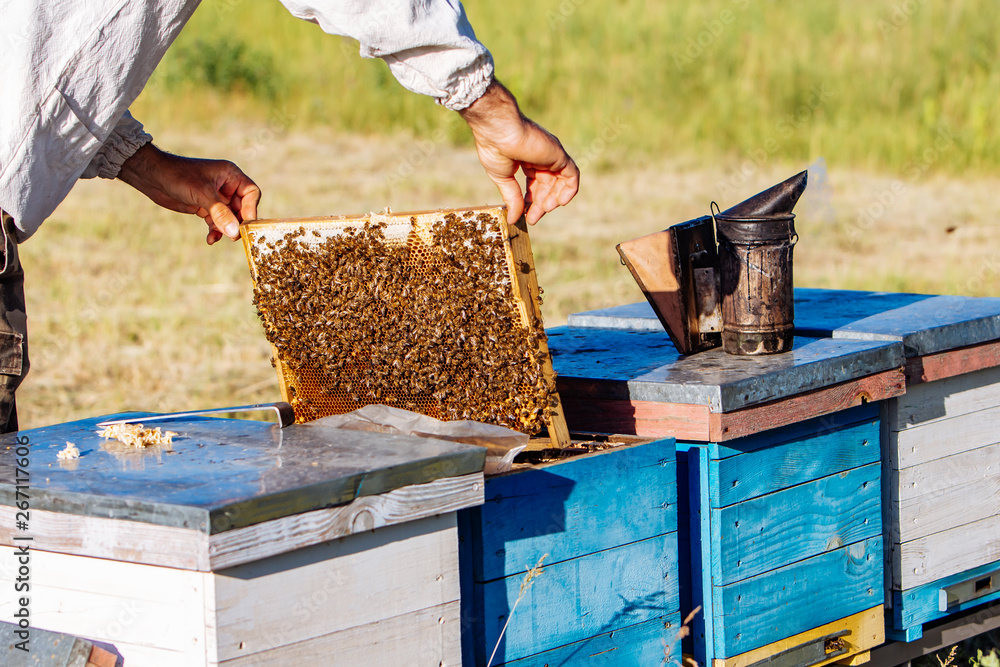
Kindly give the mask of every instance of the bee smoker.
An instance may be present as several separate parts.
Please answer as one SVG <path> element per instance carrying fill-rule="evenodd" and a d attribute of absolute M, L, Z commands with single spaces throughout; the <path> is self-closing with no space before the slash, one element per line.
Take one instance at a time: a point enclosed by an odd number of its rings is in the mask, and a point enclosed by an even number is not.
<path fill-rule="evenodd" d="M 664 231 L 619 244 L 618 250 L 679 351 L 688 354 L 720 346 L 729 354 L 744 355 L 774 354 L 791 350 L 793 341 L 793 294 L 792 251 L 797 239 L 792 210 L 806 187 L 808 173 L 804 171 L 720 213 L 713 201 L 713 214 L 673 226 Z"/>

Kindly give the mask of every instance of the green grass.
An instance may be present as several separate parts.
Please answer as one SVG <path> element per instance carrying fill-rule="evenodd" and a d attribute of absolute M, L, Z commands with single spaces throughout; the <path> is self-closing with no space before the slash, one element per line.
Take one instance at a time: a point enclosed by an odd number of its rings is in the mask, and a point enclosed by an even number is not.
<path fill-rule="evenodd" d="M 494 53 L 499 76 L 515 91 L 526 111 L 560 136 L 569 149 L 592 168 L 646 157 L 681 153 L 761 162 L 772 157 L 799 162 L 823 155 L 831 165 L 903 172 L 916 168 L 954 173 L 989 171 L 1000 166 L 1000 128 L 990 120 L 998 118 L 1000 40 L 989 20 L 994 5 L 986 0 L 949 3 L 912 2 L 905 5 L 897 0 L 847 0 L 836 3 L 782 3 L 760 0 L 711 0 L 695 3 L 630 0 L 540 0 L 511 4 L 470 0 L 464 4 L 480 38 Z M 203 122 L 220 113 L 282 119 L 282 123 L 306 126 L 319 123 L 352 132 L 373 133 L 404 131 L 425 137 L 443 129 L 454 142 L 469 141 L 457 118 L 424 98 L 403 92 L 380 61 L 362 61 L 353 40 L 326 35 L 317 26 L 294 18 L 275 0 L 206 0 L 169 52 L 137 106 L 137 114 L 160 123 Z M 946 151 L 924 154 L 943 131 L 953 138 Z"/>

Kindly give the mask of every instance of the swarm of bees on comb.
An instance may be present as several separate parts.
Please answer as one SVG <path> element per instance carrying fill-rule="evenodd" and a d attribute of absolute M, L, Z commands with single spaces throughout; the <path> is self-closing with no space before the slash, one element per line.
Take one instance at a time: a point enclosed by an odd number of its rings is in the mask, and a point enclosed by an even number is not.
<path fill-rule="evenodd" d="M 299 422 L 345 412 L 378 402 L 447 420 L 470 419 L 509 427 L 533 435 L 542 430 L 558 402 L 554 379 L 542 372 L 548 357 L 541 321 L 523 311 L 514 297 L 501 220 L 494 214 L 470 211 L 446 214 L 419 229 L 412 217 L 403 238 L 383 221 L 367 221 L 330 232 L 328 228 L 301 226 L 267 242 L 258 241 L 248 246 L 255 271 L 254 300 L 268 340 L 272 343 Z"/>

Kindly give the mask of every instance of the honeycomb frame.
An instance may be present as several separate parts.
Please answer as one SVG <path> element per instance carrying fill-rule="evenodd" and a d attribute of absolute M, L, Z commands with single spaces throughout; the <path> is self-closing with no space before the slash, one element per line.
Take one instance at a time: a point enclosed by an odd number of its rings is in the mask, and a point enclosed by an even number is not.
<path fill-rule="evenodd" d="M 537 281 L 526 224 L 523 218 L 513 225 L 506 222 L 506 207 L 471 207 L 460 209 L 303 218 L 252 221 L 241 225 L 241 234 L 255 292 L 261 289 L 260 272 L 268 253 L 280 250 L 283 238 L 287 247 L 289 237 L 302 244 L 320 244 L 332 237 L 375 226 L 384 231 L 386 245 L 405 244 L 414 257 L 426 258 L 434 244 L 432 226 L 450 216 L 467 220 L 472 216 L 489 216 L 497 232 L 483 235 L 490 243 L 502 246 L 504 293 L 502 297 L 518 313 L 519 326 L 531 336 L 540 363 L 540 372 L 550 389 L 544 416 L 534 418 L 542 421 L 554 446 L 569 446 L 570 438 L 558 393 L 555 388 L 555 377 L 542 323 L 540 291 Z M 320 369 L 301 364 L 295 367 L 280 345 L 271 340 L 273 362 L 278 375 L 282 398 L 295 408 L 297 423 L 332 414 L 339 414 L 359 408 L 362 404 L 331 388 L 333 384 Z M 442 417 L 437 399 L 429 395 L 421 395 L 400 391 L 388 380 L 383 390 L 386 403 L 436 417 Z M 510 422 L 511 401 L 498 399 L 490 407 Z M 524 391 L 526 385 L 520 382 L 515 389 L 508 386 L 496 387 L 497 397 Z M 372 353 L 371 347 L 348 354 L 352 360 Z M 349 380 L 352 370 L 346 368 L 343 372 Z M 326 318 L 335 317 L 335 313 L 325 312 Z M 456 376 L 456 383 L 461 384 L 463 378 Z M 268 325 L 262 318 L 266 333 Z M 453 296 L 461 300 L 462 293 Z M 496 423 L 494 419 L 479 419 Z"/>

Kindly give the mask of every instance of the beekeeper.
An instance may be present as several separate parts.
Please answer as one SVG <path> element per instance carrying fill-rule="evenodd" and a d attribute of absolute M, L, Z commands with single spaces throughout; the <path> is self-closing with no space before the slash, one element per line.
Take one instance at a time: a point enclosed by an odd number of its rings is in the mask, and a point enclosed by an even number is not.
<path fill-rule="evenodd" d="M 224 237 L 239 238 L 238 222 L 256 219 L 261 192 L 253 180 L 232 162 L 175 156 L 160 150 L 128 110 L 168 48 L 199 4 L 198 0 L 67 0 L 45 2 L 0 1 L 0 211 L 3 234 L 3 257 L 0 265 L 0 431 L 17 430 L 15 391 L 28 369 L 23 278 L 16 245 L 29 238 L 62 201 L 79 178 L 120 178 L 166 209 L 198 215 L 207 222 L 209 245 Z M 573 198 L 578 188 L 579 170 L 555 137 L 521 114 L 515 99 L 495 78 L 491 54 L 476 39 L 459 0 L 281 0 L 294 16 L 319 24 L 325 32 L 357 39 L 363 57 L 382 58 L 400 83 L 413 92 L 428 95 L 463 117 L 472 131 L 481 163 L 500 191 L 512 221 L 524 213 L 529 224 Z M 514 176 L 520 168 L 527 181 L 524 195 Z"/>

